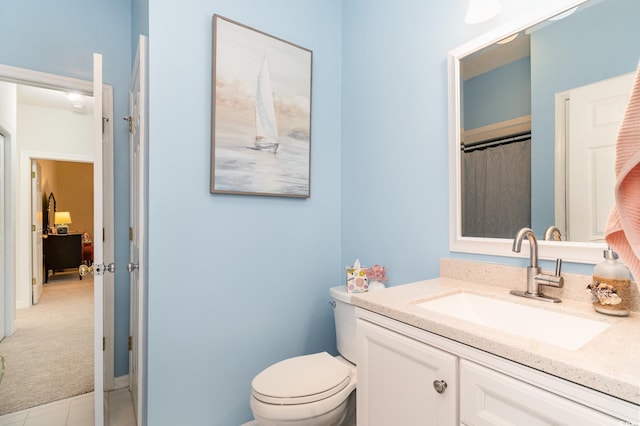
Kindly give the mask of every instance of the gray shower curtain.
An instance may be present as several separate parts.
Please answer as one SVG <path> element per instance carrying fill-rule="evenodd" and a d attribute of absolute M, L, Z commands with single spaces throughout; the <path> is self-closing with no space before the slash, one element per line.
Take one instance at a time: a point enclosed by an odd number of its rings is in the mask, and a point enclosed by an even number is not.
<path fill-rule="evenodd" d="M 466 152 L 462 151 L 462 237 L 512 238 L 521 227 L 531 227 L 531 138 L 523 141 L 509 143 L 487 148 L 477 149 Z"/>

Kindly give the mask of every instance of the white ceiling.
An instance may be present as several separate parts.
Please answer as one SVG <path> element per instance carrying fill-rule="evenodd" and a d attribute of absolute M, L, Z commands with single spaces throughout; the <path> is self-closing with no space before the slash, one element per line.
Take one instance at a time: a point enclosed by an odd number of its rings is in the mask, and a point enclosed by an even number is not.
<path fill-rule="evenodd" d="M 41 107 L 49 108 L 72 111 L 81 114 L 91 114 L 93 110 L 93 98 L 88 96 L 84 96 L 79 100 L 72 101 L 66 97 L 67 92 L 23 85 L 17 85 L 17 103 Z"/>
<path fill-rule="evenodd" d="M 530 56 L 530 44 L 529 35 L 523 31 L 518 36 L 515 40 L 505 44 L 494 44 L 485 48 L 462 60 L 462 74 L 464 81 L 523 58 Z"/>

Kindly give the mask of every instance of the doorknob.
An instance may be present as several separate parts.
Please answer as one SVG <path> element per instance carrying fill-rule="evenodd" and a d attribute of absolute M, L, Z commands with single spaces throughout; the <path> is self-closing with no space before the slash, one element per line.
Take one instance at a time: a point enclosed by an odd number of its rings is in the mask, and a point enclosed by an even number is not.
<path fill-rule="evenodd" d="M 443 380 L 435 380 L 433 383 L 434 388 L 436 391 L 437 392 L 441 394 L 445 391 L 447 387 L 447 383 Z"/>
<path fill-rule="evenodd" d="M 113 273 L 115 272 L 117 268 L 115 263 L 111 263 L 107 265 L 99 264 L 94 264 L 93 267 L 93 271 L 95 275 L 100 276 L 104 275 L 104 272 L 108 272 Z"/>
<path fill-rule="evenodd" d="M 139 268 L 139 264 L 134 263 L 130 262 L 127 265 L 127 271 L 130 272 L 130 273 Z"/>

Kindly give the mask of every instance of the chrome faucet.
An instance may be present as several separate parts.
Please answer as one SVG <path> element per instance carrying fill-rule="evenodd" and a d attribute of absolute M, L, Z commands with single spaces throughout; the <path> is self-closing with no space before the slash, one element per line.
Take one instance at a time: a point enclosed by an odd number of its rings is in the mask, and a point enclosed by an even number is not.
<path fill-rule="evenodd" d="M 561 233 L 560 229 L 556 226 L 554 225 L 550 225 L 546 230 L 544 234 L 544 240 L 549 241 L 561 241 Z"/>
<path fill-rule="evenodd" d="M 530 265 L 527 269 L 527 291 L 513 290 L 510 293 L 514 295 L 557 303 L 562 301 L 557 298 L 544 295 L 539 288 L 542 285 L 563 288 L 564 280 L 561 275 L 561 270 L 562 260 L 557 258 L 556 265 L 555 275 L 543 274 L 541 269 L 538 265 L 538 246 L 535 234 L 530 228 L 525 227 L 519 230 L 514 239 L 512 250 L 518 254 L 521 250 L 523 238 L 527 238 L 530 248 Z"/>

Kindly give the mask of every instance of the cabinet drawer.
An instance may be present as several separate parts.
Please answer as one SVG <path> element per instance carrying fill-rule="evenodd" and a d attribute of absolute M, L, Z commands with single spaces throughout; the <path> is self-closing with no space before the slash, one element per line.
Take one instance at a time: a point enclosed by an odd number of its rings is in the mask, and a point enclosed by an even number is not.
<path fill-rule="evenodd" d="M 620 420 L 545 390 L 466 360 L 460 360 L 460 422 L 470 426 L 517 425 L 541 425 L 592 426 L 621 425 Z"/>

